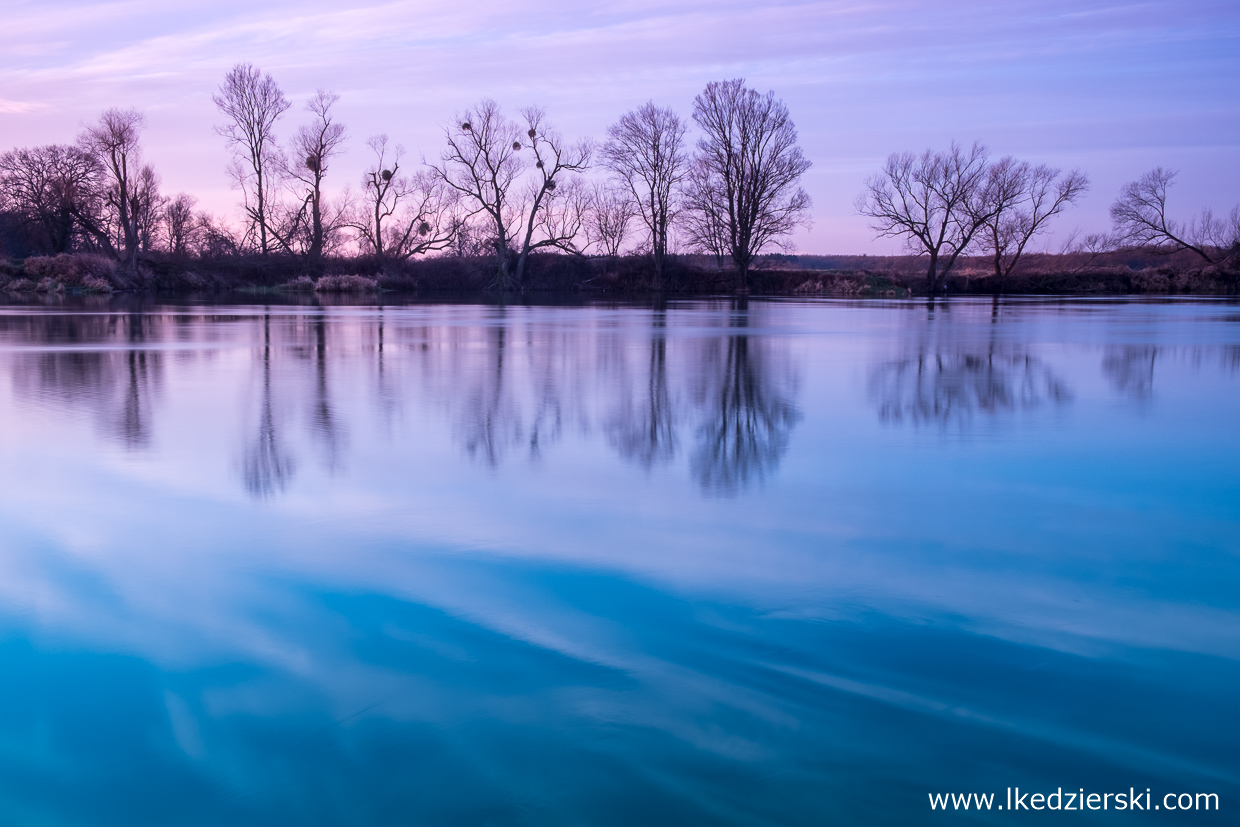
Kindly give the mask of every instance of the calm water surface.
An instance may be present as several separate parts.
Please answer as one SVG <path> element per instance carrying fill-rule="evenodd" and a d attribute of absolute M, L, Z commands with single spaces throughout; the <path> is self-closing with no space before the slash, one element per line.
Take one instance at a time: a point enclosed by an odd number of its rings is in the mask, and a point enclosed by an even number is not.
<path fill-rule="evenodd" d="M 1240 800 L 1240 306 L 1214 301 L 686 302 L 659 307 L 126 305 L 120 301 L 0 309 L 0 820 L 15 825 L 786 825 L 1050 822 L 1068 814 L 932 816 L 928 792 L 1076 791 L 1217 792 L 1224 812 L 1188 821 L 1231 824 Z M 1182 823 L 1162 813 L 1073 813 L 1074 823 Z"/>

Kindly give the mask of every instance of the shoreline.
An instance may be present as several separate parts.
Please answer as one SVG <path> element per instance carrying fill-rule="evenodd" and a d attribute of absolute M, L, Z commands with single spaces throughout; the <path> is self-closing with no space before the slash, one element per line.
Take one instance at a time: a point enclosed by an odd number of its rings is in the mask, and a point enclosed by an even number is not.
<path fill-rule="evenodd" d="M 770 256 L 750 272 L 749 289 L 737 290 L 735 270 L 702 256 L 676 256 L 658 278 L 647 257 L 588 258 L 549 254 L 532 259 L 527 284 L 505 288 L 495 283 L 495 259 L 443 257 L 395 263 L 363 258 L 336 258 L 323 261 L 317 275 L 311 275 L 305 262 L 296 258 L 143 259 L 136 273 L 120 273 L 114 261 L 94 254 L 66 254 L 0 262 L 0 293 L 7 298 L 44 295 L 100 295 L 114 293 L 223 296 L 378 295 L 432 296 L 468 293 L 501 296 L 551 295 L 603 297 L 684 298 L 722 296 L 901 298 L 931 295 L 923 262 L 916 257 L 826 256 Z M 1001 278 L 985 269 L 985 260 L 967 260 L 947 275 L 937 296 L 1191 295 L 1234 296 L 1240 292 L 1240 269 L 1215 266 L 1201 267 L 1177 257 L 1137 251 L 1084 263 L 1067 254 L 1032 256 L 1029 267 Z"/>

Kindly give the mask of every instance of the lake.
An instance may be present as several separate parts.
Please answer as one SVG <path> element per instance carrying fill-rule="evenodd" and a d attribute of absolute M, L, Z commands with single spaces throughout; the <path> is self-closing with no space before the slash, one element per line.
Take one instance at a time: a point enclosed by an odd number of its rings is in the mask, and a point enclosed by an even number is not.
<path fill-rule="evenodd" d="M 1079 811 L 1074 823 L 1224 823 L 1240 801 L 1240 304 L 1218 300 L 1014 299 L 517 304 L 202 304 L 120 297 L 0 309 L 0 823 L 30 825 L 790 825 L 1050 822 L 1068 814 L 1012 815 L 1006 791 L 1103 793 L 1218 795 L 1223 813 Z M 1005 810 L 935 815 L 932 795 L 991 792 Z"/>

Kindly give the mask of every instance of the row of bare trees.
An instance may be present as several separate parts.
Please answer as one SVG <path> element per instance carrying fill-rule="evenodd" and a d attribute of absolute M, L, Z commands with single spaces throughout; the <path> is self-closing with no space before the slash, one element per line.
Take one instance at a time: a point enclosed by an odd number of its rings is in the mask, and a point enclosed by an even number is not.
<path fill-rule="evenodd" d="M 652 258 L 656 289 L 663 286 L 666 259 L 674 232 L 680 231 L 688 248 L 708 252 L 735 264 L 739 288 L 746 289 L 751 262 L 762 250 L 785 242 L 795 228 L 808 222 L 809 197 L 797 183 L 810 164 L 797 145 L 797 133 L 785 105 L 770 92 L 764 95 L 746 87 L 743 80 L 710 83 L 694 101 L 693 119 L 702 134 L 693 153 L 687 144 L 688 125 L 672 110 L 649 103 L 627 113 L 608 129 L 608 140 L 599 148 L 587 140 L 568 142 L 549 125 L 541 108 L 524 108 L 519 121 L 507 119 L 492 99 L 466 111 L 446 132 L 448 149 L 430 169 L 461 206 L 458 225 L 477 220 L 497 260 L 497 282 L 505 286 L 524 286 L 529 253 L 544 247 L 580 254 L 589 248 L 610 256 L 618 254 L 635 218 L 639 221 L 639 249 Z M 596 154 L 612 180 L 589 187 L 584 177 Z"/>
<path fill-rule="evenodd" d="M 961 255 L 985 255 L 991 259 L 996 290 L 1011 275 L 1036 238 L 1047 232 L 1051 220 L 1082 198 L 1090 187 L 1088 177 L 1078 169 L 1066 172 L 1044 165 L 1035 165 L 1007 156 L 992 162 L 985 147 L 976 142 L 967 150 L 954 142 L 948 150 L 892 154 L 880 173 L 870 178 L 855 205 L 859 213 L 870 218 L 878 236 L 902 239 L 914 253 L 928 257 L 927 282 L 931 295 L 938 292 Z M 1111 209 L 1113 233 L 1091 235 L 1082 240 L 1081 248 L 1095 251 L 1128 247 L 1151 247 L 1166 252 L 1190 250 L 1210 264 L 1240 258 L 1240 206 L 1225 219 L 1218 218 L 1208 209 L 1186 224 L 1167 217 L 1167 189 L 1176 174 L 1158 167 L 1135 182 L 1125 185 Z"/>
<path fill-rule="evenodd" d="M 141 254 L 159 249 L 174 256 L 244 253 L 297 255 L 311 272 L 322 268 L 324 256 L 349 249 L 390 263 L 432 253 L 495 257 L 495 285 L 510 288 L 527 285 L 530 255 L 540 250 L 611 256 L 634 251 L 650 256 L 656 286 L 663 286 L 669 250 L 707 252 L 736 265 L 739 287 L 745 287 L 753 260 L 807 222 L 810 199 L 797 182 L 811 164 L 803 155 L 787 107 L 770 92 L 762 95 L 739 80 L 711 83 L 694 101 L 692 120 L 700 133 L 695 147 L 689 144 L 690 123 L 672 110 L 647 103 L 621 116 L 602 143 L 564 138 L 539 107 L 527 107 L 511 118 L 490 98 L 459 113 L 444 131 L 445 147 L 437 159 L 409 165 L 406 149 L 382 134 L 366 139 L 372 160 L 360 176 L 360 192 L 346 186 L 327 195 L 327 176 L 344 151 L 349 134 L 335 113 L 340 96 L 320 89 L 305 106 L 306 119 L 286 142 L 279 141 L 277 128 L 292 106 L 274 78 L 249 64 L 238 64 L 227 75 L 212 99 L 223 119 L 217 130 L 232 153 L 228 173 L 241 198 L 241 224 L 233 227 L 196 210 L 193 195 L 161 196 L 158 176 L 141 155 L 142 114 L 133 110 L 109 110 L 73 144 L 13 150 L 0 158 L 1 206 L 23 222 L 38 247 L 51 254 L 89 248 L 115 257 L 125 272 L 136 273 Z"/>

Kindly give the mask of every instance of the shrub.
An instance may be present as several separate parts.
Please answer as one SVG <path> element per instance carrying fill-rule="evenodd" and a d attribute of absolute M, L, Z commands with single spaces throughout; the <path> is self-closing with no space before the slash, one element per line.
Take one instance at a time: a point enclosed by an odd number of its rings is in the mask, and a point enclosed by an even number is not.
<path fill-rule="evenodd" d="M 62 292 L 67 289 L 76 292 L 110 292 L 115 282 L 117 269 L 115 262 L 105 257 L 91 254 L 61 254 L 54 257 L 34 257 L 26 259 L 23 266 L 23 272 L 27 280 L 36 281 L 38 292 Z"/>
<path fill-rule="evenodd" d="M 316 289 L 316 285 L 314 280 L 307 276 L 303 275 L 296 278 L 282 285 L 281 289 L 288 291 L 312 291 Z"/>
<path fill-rule="evenodd" d="M 376 292 L 378 286 L 376 280 L 358 275 L 333 275 L 320 277 L 314 286 L 315 292 L 352 293 Z"/>
<path fill-rule="evenodd" d="M 83 279 L 82 284 L 80 289 L 86 292 L 99 293 L 110 293 L 113 289 L 111 284 L 101 278 L 94 276 L 88 276 Z"/>

